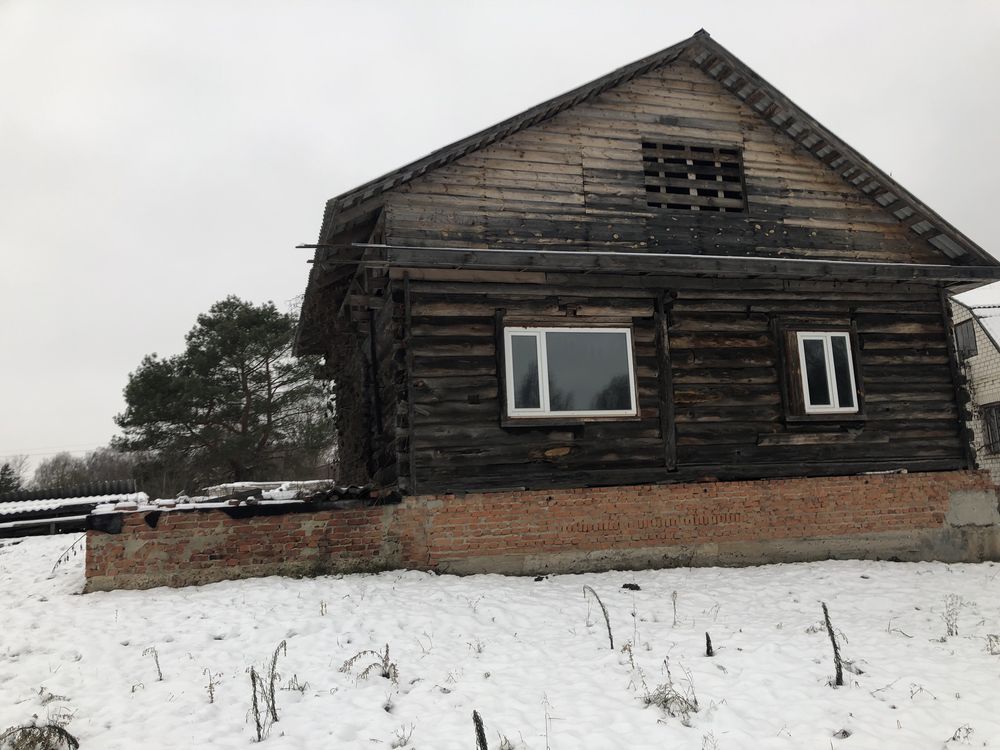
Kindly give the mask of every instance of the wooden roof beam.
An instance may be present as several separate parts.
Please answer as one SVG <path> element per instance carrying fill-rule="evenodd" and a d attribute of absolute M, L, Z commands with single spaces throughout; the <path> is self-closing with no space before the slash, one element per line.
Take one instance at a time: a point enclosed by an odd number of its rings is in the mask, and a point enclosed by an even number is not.
<path fill-rule="evenodd" d="M 400 247 L 380 245 L 357 245 L 366 248 L 362 264 L 374 263 L 395 266 L 473 268 L 500 270 L 523 269 L 580 273 L 590 270 L 600 270 L 627 275 L 650 273 L 685 275 L 701 273 L 742 278 L 753 275 L 770 278 L 808 279 L 812 278 L 899 281 L 905 280 L 941 284 L 954 282 L 989 281 L 1000 279 L 1000 266 L 976 266 L 913 264 L 734 256 L 723 256 L 584 250 L 493 249 Z"/>
<path fill-rule="evenodd" d="M 705 73 L 711 75 L 710 71 L 713 66 L 718 62 L 719 58 L 718 56 L 713 54 L 709 54 L 703 61 L 699 66 Z"/>
<path fill-rule="evenodd" d="M 916 225 L 928 220 L 924 215 L 918 212 L 915 212 L 901 221 L 901 223 L 908 228 L 912 229 Z"/>

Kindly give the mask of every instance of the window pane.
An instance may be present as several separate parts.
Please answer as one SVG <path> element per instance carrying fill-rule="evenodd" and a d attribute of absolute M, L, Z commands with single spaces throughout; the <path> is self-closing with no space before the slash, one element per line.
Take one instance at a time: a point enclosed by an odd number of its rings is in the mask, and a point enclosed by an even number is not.
<path fill-rule="evenodd" d="M 840 408 L 851 408 L 855 406 L 854 392 L 851 385 L 851 367 L 846 336 L 836 336 L 831 338 L 836 385 Z"/>
<path fill-rule="evenodd" d="M 511 335 L 510 353 L 512 360 L 513 382 L 514 408 L 520 409 L 527 408 L 540 408 L 540 400 L 538 366 L 537 341 L 536 336 L 522 335 Z"/>
<path fill-rule="evenodd" d="M 808 387 L 809 403 L 814 406 L 827 406 L 831 405 L 829 385 L 827 381 L 827 369 L 823 340 L 806 339 L 802 341 L 805 358 L 805 369 Z"/>
<path fill-rule="evenodd" d="M 629 373 L 631 365 L 627 337 L 624 332 L 550 332 L 546 332 L 546 342 L 550 411 L 626 411 L 632 408 Z"/>

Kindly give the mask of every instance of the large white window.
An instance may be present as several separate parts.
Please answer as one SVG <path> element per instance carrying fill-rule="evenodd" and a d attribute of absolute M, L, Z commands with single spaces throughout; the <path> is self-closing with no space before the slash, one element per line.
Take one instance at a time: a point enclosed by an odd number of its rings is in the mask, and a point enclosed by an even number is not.
<path fill-rule="evenodd" d="M 631 330 L 627 328 L 564 328 L 508 327 L 504 329 L 505 347 L 507 411 L 509 417 L 584 417 L 633 416 L 637 413 Z"/>
<path fill-rule="evenodd" d="M 858 411 L 857 394 L 850 339 L 848 332 L 825 332 L 801 331 L 797 333 L 799 360 L 805 409 L 805 413 L 854 413 Z"/>

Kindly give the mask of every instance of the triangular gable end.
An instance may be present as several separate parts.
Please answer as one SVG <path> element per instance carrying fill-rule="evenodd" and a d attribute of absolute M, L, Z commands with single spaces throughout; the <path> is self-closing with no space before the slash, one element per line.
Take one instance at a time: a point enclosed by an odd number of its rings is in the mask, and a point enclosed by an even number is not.
<path fill-rule="evenodd" d="M 870 196 L 843 181 L 838 173 L 777 129 L 761 123 L 759 114 L 686 58 L 626 81 L 538 123 L 432 170 L 386 194 L 383 214 L 386 243 L 397 245 L 514 249 L 523 247 L 762 256 L 898 263 L 947 264 L 941 251 L 918 238 Z"/>
<path fill-rule="evenodd" d="M 319 242 L 327 242 L 335 235 L 368 220 L 382 207 L 384 194 L 465 157 L 495 145 L 531 128 L 543 124 L 575 107 L 684 58 L 765 122 L 807 153 L 819 165 L 855 192 L 868 197 L 871 202 L 908 229 L 908 234 L 932 246 L 945 264 L 994 264 L 998 262 L 862 156 L 822 126 L 715 41 L 702 30 L 689 39 L 528 110 L 328 201 Z"/>

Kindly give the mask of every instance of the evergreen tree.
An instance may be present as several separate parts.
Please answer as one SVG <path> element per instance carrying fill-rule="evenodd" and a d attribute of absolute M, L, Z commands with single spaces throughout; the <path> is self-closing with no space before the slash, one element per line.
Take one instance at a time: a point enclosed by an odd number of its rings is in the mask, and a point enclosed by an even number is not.
<path fill-rule="evenodd" d="M 318 363 L 314 358 L 294 358 L 291 351 L 296 319 L 279 312 L 272 303 L 256 305 L 231 296 L 213 305 L 186 336 L 186 348 L 180 355 L 164 358 L 149 354 L 130 376 L 124 392 L 127 409 L 115 418 L 124 434 L 113 443 L 122 450 L 149 452 L 184 464 L 191 475 L 190 490 L 199 484 L 269 478 L 292 479 L 311 474 L 333 441 L 333 422 L 324 413 L 323 390 L 312 375 Z"/>
<path fill-rule="evenodd" d="M 13 467 L 9 462 L 5 462 L 0 468 L 0 494 L 16 491 L 22 488 L 22 484 L 21 479 Z"/>

